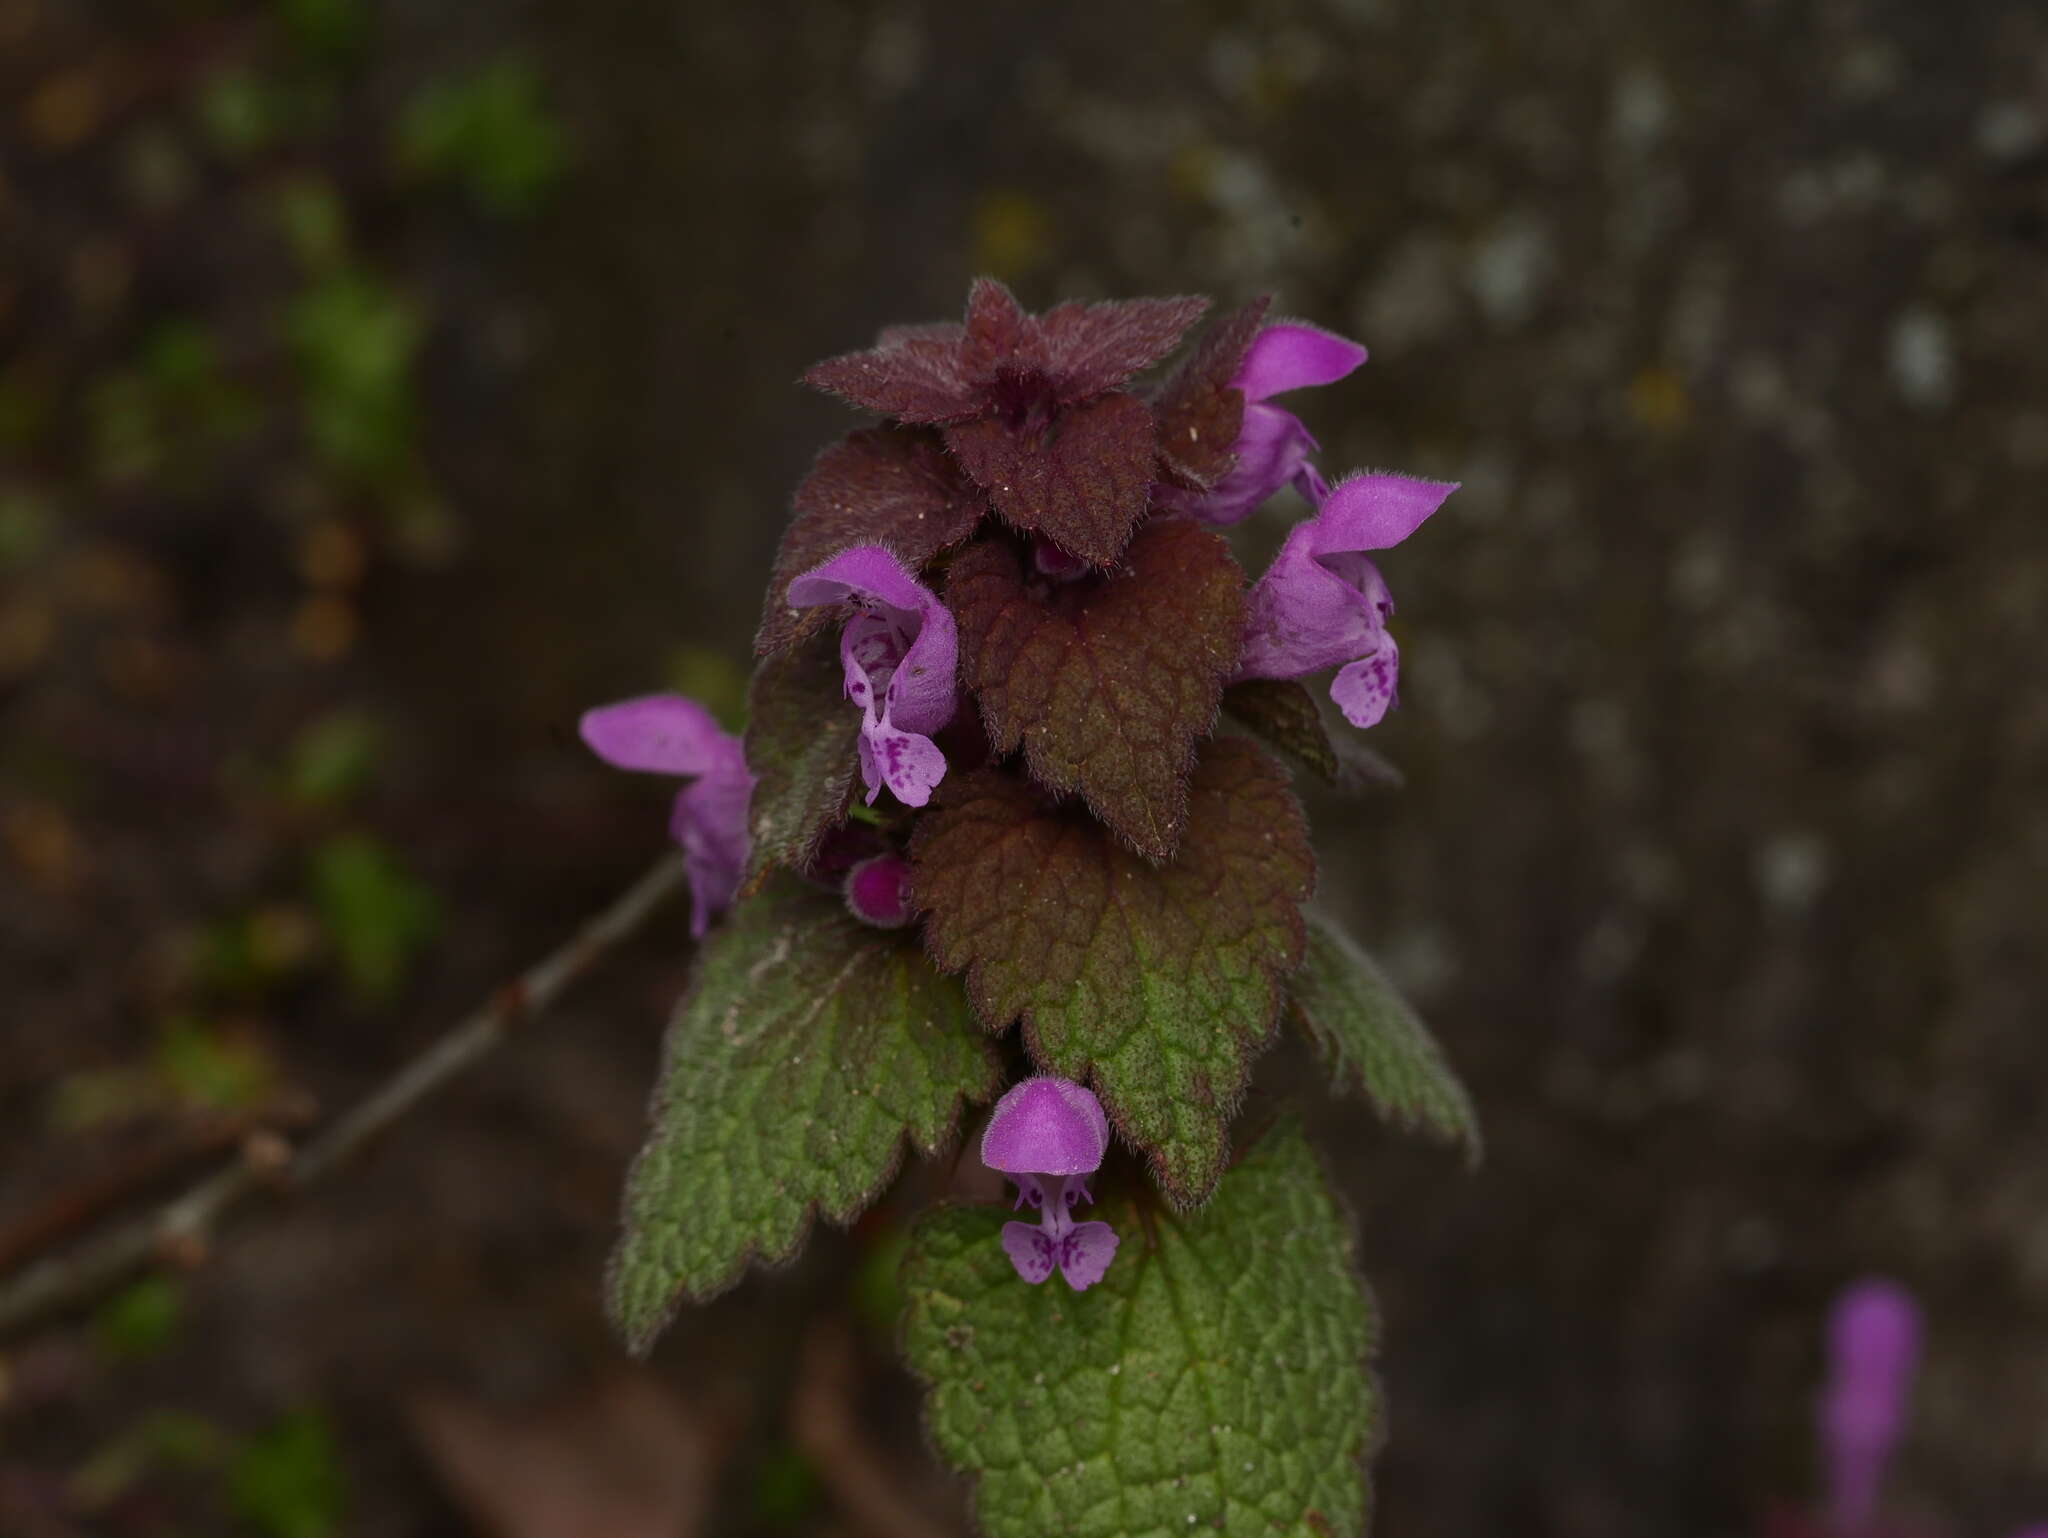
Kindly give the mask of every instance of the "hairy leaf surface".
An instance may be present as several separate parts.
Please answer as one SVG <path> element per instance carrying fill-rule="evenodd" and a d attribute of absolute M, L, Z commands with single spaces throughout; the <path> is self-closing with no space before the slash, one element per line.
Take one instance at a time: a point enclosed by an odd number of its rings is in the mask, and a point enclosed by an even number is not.
<path fill-rule="evenodd" d="M 945 441 L 969 476 L 986 491 L 999 514 L 1017 528 L 1044 534 L 1063 548 L 1101 567 L 1116 561 L 1146 510 L 1157 458 L 1154 423 L 1150 407 L 1130 394 L 1112 391 L 1061 409 L 1046 422 L 1035 416 L 1017 424 L 1003 417 L 989 417 L 945 428 Z"/>
<path fill-rule="evenodd" d="M 856 921 L 835 897 L 787 882 L 744 904 L 703 946 L 696 980 L 670 1025 L 648 1138 L 627 1181 L 623 1234 L 613 1256 L 608 1285 L 610 1315 L 634 1351 L 646 1351 L 683 1298 L 706 1299 L 734 1283 L 750 1261 L 777 1262 L 796 1252 L 815 1212 L 837 1223 L 852 1220 L 895 1172 L 906 1139 L 930 1153 L 953 1136 L 962 1101 L 986 1099 L 996 1087 L 998 1067 L 957 982 L 936 972 L 911 938 Z"/>
<path fill-rule="evenodd" d="M 1004 1210 L 940 1209 L 919 1223 L 903 1273 L 909 1304 L 905 1342 L 911 1364 L 929 1386 L 927 1425 L 946 1460 L 976 1477 L 975 1513 L 990 1538 L 1179 1538 L 1191 1532 L 1237 1538 L 1349 1538 L 1364 1532 L 1369 1498 L 1364 1466 L 1383 1434 L 1378 1390 L 1367 1363 L 1378 1333 L 1370 1299 L 1354 1269 L 1349 1231 L 1297 1127 L 1283 1123 L 1224 1177 L 1213 1202 L 1199 1213 L 1175 1217 L 1110 1193 L 1094 1211 L 1117 1227 L 1122 1243 L 1102 1282 L 1078 1294 L 1056 1279 L 1031 1287 L 1016 1276 L 999 1243 Z"/>
<path fill-rule="evenodd" d="M 1024 750 L 1033 778 L 1056 791 L 1078 791 L 1104 821 L 1149 859 L 1165 859 L 1178 846 L 1186 820 L 1186 781 L 1197 742 L 1214 724 L 1224 678 L 1235 665 L 1243 620 L 1242 574 L 1223 539 L 1185 519 L 1158 519 L 1141 530 L 1116 573 L 1062 585 L 1031 579 L 1013 542 L 994 539 L 963 550 L 948 574 L 946 595 L 960 629 L 963 678 L 975 694 L 996 751 Z"/>
<path fill-rule="evenodd" d="M 1325 914 L 1310 909 L 1304 962 L 1289 984 L 1289 1013 L 1300 1023 L 1338 1087 L 1363 1096 L 1388 1120 L 1462 1146 L 1474 1164 L 1482 1153 L 1482 1138 L 1473 1102 L 1431 1033 L 1373 960 Z"/>
<path fill-rule="evenodd" d="M 1335 788 L 1355 791 L 1377 786 L 1398 786 L 1404 782 L 1400 770 L 1360 741 L 1359 731 L 1342 722 L 1333 730 L 1322 707 L 1308 690 L 1294 680 L 1252 679 L 1230 685 L 1223 693 L 1222 710 L 1295 762 L 1307 768 Z"/>
<path fill-rule="evenodd" d="M 794 496 L 794 516 L 780 543 L 755 647 L 762 654 L 780 651 L 842 617 L 831 605 L 792 610 L 784 600 L 790 581 L 854 545 L 877 544 L 892 550 L 913 573 L 938 552 L 968 536 L 987 509 L 987 498 L 964 478 L 934 431 L 898 426 L 859 430 L 824 450 Z"/>
<path fill-rule="evenodd" d="M 1247 739 L 1209 743 L 1193 776 L 1189 828 L 1174 859 L 1156 866 L 1131 853 L 1076 807 L 1059 805 L 1016 775 L 989 769 L 942 788 L 913 838 L 916 893 L 928 917 L 925 940 L 942 967 L 967 974 L 968 990 L 985 1026 L 998 1031 L 1021 1017 L 1030 1054 L 1046 1070 L 1084 1083 L 1091 1079 L 1118 1131 L 1144 1151 L 1168 1196 L 1184 1206 L 1205 1199 L 1224 1166 L 1228 1122 L 1243 1091 L 1253 1053 L 1269 1038 L 1278 1014 L 1282 980 L 1300 959 L 1304 930 L 1298 908 L 1312 888 L 1314 865 L 1303 818 L 1280 765 Z"/>
<path fill-rule="evenodd" d="M 1232 380 L 1256 336 L 1271 299 L 1262 295 L 1216 322 L 1160 392 L 1155 406 L 1161 462 L 1174 483 L 1191 490 L 1208 490 L 1234 467 L 1236 441 L 1242 426 L 1245 402 Z"/>
<path fill-rule="evenodd" d="M 749 690 L 749 717 L 743 740 L 746 761 L 757 778 L 749 806 L 750 857 L 741 892 L 757 890 L 769 871 L 779 867 L 801 871 L 809 865 L 826 833 L 844 819 L 857 767 L 858 711 L 844 697 L 843 675 L 834 637 L 821 634 L 800 648 L 764 660 L 757 668 Z"/>

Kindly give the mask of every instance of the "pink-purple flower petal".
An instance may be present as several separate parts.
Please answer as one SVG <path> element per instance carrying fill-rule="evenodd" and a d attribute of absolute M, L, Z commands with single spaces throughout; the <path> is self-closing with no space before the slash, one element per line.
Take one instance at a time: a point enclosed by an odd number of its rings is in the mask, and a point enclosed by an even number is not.
<path fill-rule="evenodd" d="M 1394 604 L 1376 565 L 1363 553 L 1397 545 L 1443 503 L 1455 486 L 1391 474 L 1369 473 L 1351 477 L 1329 490 L 1315 516 L 1295 525 L 1269 568 L 1248 594 L 1246 628 L 1236 677 L 1290 679 L 1331 667 L 1340 668 L 1331 696 L 1354 726 L 1376 725 L 1397 698 L 1399 652 L 1385 626 Z"/>
<path fill-rule="evenodd" d="M 1258 332 L 1231 382 L 1245 397 L 1244 417 L 1234 447 L 1235 465 L 1211 490 L 1200 496 L 1175 499 L 1200 520 L 1213 526 L 1226 526 L 1240 521 L 1282 486 L 1292 482 L 1305 498 L 1315 502 L 1323 484 L 1308 457 L 1318 446 L 1302 422 L 1290 411 L 1263 403 L 1274 394 L 1339 381 L 1366 361 L 1366 348 L 1350 340 L 1301 322 L 1278 322 Z"/>
<path fill-rule="evenodd" d="M 1259 331 L 1232 381 L 1250 403 L 1263 401 L 1274 395 L 1296 389 L 1331 384 L 1348 376 L 1367 360 L 1367 350 L 1363 345 L 1303 322 L 1283 321 L 1268 324 Z"/>
<path fill-rule="evenodd" d="M 1082 1291 L 1102 1280 L 1118 1248 L 1119 1239 L 1111 1225 L 1102 1221 L 1089 1221 L 1074 1225 L 1059 1241 L 1058 1265 L 1063 1277 L 1074 1291 Z"/>
<path fill-rule="evenodd" d="M 998 1103 L 982 1140 L 981 1157 L 987 1167 L 1008 1174 L 1067 1175 L 1088 1174 L 1099 1167 L 1108 1145 L 1108 1122 L 1097 1097 L 1082 1085 L 1057 1077 L 1039 1076 L 1022 1081 L 1006 1093 Z"/>
<path fill-rule="evenodd" d="M 957 635 L 951 612 L 883 546 L 851 547 L 789 583 L 786 600 L 793 609 L 841 602 L 857 606 L 840 634 L 846 694 L 863 712 L 859 761 L 871 804 L 885 784 L 904 805 L 923 806 L 946 770 L 944 755 L 928 735 L 950 722 L 957 705 Z"/>
<path fill-rule="evenodd" d="M 671 810 L 670 835 L 683 848 L 685 871 L 692 897 L 692 935 L 702 937 L 713 917 L 732 903 L 749 857 L 748 808 L 754 783 L 739 739 L 723 731 L 703 706 L 681 695 L 657 693 L 586 711 L 578 726 L 584 741 L 603 761 L 628 770 L 690 777 L 691 782 L 677 794 Z"/>

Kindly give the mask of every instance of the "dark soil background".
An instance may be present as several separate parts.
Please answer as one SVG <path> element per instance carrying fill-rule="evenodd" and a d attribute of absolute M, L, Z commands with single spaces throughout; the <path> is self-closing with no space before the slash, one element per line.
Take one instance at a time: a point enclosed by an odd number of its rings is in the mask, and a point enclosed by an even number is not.
<path fill-rule="evenodd" d="M 1929 1309 L 1930 1349 L 1893 1505 L 1937 1536 L 1996 1538 L 2048 1513 L 2048 527 L 2048 18 L 2023 3 L 1614 3 L 660 4 L 637 0 L 0 0 L 0 1245 L 21 1261 L 97 1189 L 145 1203 L 257 1128 L 289 1132 L 358 1095 L 635 875 L 660 847 L 665 791 L 597 766 L 572 735 L 583 706 L 670 683 L 731 706 L 786 498 L 816 447 L 851 419 L 793 379 L 886 321 L 950 316 L 977 271 L 1006 276 L 1028 300 L 1193 290 L 1279 302 L 1369 343 L 1368 368 L 1300 403 L 1332 466 L 1388 465 L 1465 485 L 1385 566 L 1402 604 L 1403 709 L 1373 735 L 1407 788 L 1315 807 L 1326 891 L 1422 1004 L 1473 1084 L 1491 1144 L 1477 1175 L 1339 1105 L 1316 1113 L 1383 1307 L 1391 1440 L 1376 1469 L 1383 1534 L 1733 1537 L 1809 1497 L 1820 1316 L 1841 1285 L 1873 1270 L 1901 1278 Z M 923 1170 L 882 1214 L 680 1323 L 646 1375 L 627 1374 L 598 1313 L 597 1286 L 664 1016 L 690 965 L 682 913 L 328 1187 L 250 1212 L 194 1263 L 0 1347 L 0 1534 L 502 1535 L 876 1533 L 862 1476 L 936 1533 L 963 1531 L 964 1498 L 920 1447 L 913 1390 L 889 1367 L 888 1263 L 903 1208 L 944 1179 Z M 1306 1062 L 1282 1048 L 1261 1067 L 1262 1096 L 1310 1091 Z"/>

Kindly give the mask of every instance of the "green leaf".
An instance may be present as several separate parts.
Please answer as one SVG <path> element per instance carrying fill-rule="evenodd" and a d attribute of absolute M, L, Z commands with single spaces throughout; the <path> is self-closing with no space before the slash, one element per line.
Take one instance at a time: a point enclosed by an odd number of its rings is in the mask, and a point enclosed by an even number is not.
<path fill-rule="evenodd" d="M 421 92 L 410 104 L 396 134 L 393 153 L 401 169 L 413 174 L 460 180 L 485 212 L 513 218 L 536 210 L 568 163 L 567 136 L 547 106 L 540 79 L 528 61 L 506 56 L 464 79 L 437 84 Z"/>
<path fill-rule="evenodd" d="M 698 978 L 670 1026 L 647 1139 L 627 1184 L 624 1230 L 608 1276 L 610 1314 L 635 1352 L 646 1351 L 683 1298 L 707 1298 L 733 1284 L 752 1259 L 772 1264 L 796 1253 L 815 1213 L 842 1224 L 858 1214 L 896 1171 L 906 1136 L 921 1152 L 934 1152 L 953 1135 L 962 1101 L 987 1099 L 997 1085 L 997 1066 L 957 984 L 935 972 L 907 933 L 879 931 L 851 917 L 835 897 L 787 882 L 744 904 L 704 945 Z"/>
<path fill-rule="evenodd" d="M 1310 909 L 1304 962 L 1291 982 L 1288 1012 L 1302 1027 L 1339 1088 L 1361 1095 L 1390 1121 L 1462 1146 L 1474 1165 L 1482 1154 L 1482 1139 L 1474 1105 L 1430 1032 L 1373 960 L 1324 914 Z"/>
<path fill-rule="evenodd" d="M 241 1516 L 269 1538 L 324 1538 L 338 1530 L 345 1499 L 345 1485 L 328 1422 L 318 1411 L 301 1410 L 285 1417 L 252 1440 L 235 1459 L 228 1476 L 232 1504 Z"/>
<path fill-rule="evenodd" d="M 286 326 L 304 386 L 306 426 L 314 449 L 323 461 L 340 470 L 376 478 L 396 476 L 411 460 L 415 427 L 411 367 L 424 335 L 424 320 L 417 307 L 368 273 L 337 270 L 321 278 L 292 302 Z"/>
<path fill-rule="evenodd" d="M 1196 1532 L 1244 1538 L 1326 1538 L 1363 1533 L 1370 1498 L 1363 1467 L 1382 1437 L 1380 1398 L 1368 1362 L 1378 1334 L 1370 1299 L 1354 1269 L 1348 1228 L 1297 1127 L 1283 1123 L 1225 1176 L 1212 1203 L 1196 1215 L 1175 1216 L 1108 1193 L 1093 1213 L 1115 1226 L 1121 1245 L 1102 1282 L 1077 1294 L 1056 1278 L 1034 1287 L 1017 1277 L 999 1243 L 1005 1210 L 940 1209 L 920 1222 L 906 1267 L 908 1360 L 929 1386 L 927 1425 L 943 1457 L 977 1478 L 976 1517 L 989 1538 L 1035 1538 L 1054 1533 L 1100 1538 L 1159 1538 Z"/>
<path fill-rule="evenodd" d="M 1313 695 L 1297 681 L 1258 679 L 1235 683 L 1223 692 L 1222 707 L 1226 714 L 1337 789 L 1358 790 L 1374 786 L 1400 786 L 1402 773 L 1359 740 L 1359 733 L 1346 725 L 1333 734 L 1322 709 Z"/>
<path fill-rule="evenodd" d="M 384 846 L 361 835 L 343 834 L 327 839 L 313 854 L 310 878 L 311 894 L 353 988 L 372 1003 L 386 998 L 397 988 L 412 960 L 438 931 L 440 912 L 434 893 L 406 873 Z"/>
<path fill-rule="evenodd" d="M 323 715 L 302 729 L 292 745 L 286 779 L 292 799 L 312 809 L 338 806 L 360 793 L 372 780 L 384 745 L 382 732 L 375 718 L 362 710 L 342 709 Z"/>
<path fill-rule="evenodd" d="M 182 1290 L 178 1282 L 164 1276 L 148 1276 L 124 1289 L 99 1310 L 94 1322 L 100 1350 L 114 1360 L 140 1360 L 158 1355 L 170 1342 L 181 1318 Z"/>
<path fill-rule="evenodd" d="M 914 573 L 941 550 L 968 537 L 987 510 L 986 497 L 964 479 L 934 432 L 923 428 L 892 426 L 857 431 L 824 450 L 793 497 L 794 518 L 782 537 L 768 588 L 755 649 L 765 655 L 783 650 L 840 618 L 832 605 L 793 610 L 783 603 L 789 581 L 854 545 L 879 544 L 889 549 Z"/>
<path fill-rule="evenodd" d="M 1280 765 L 1244 738 L 1211 742 L 1193 776 L 1189 829 L 1174 860 L 1157 867 L 1132 854 L 1076 808 L 1052 803 L 1036 788 L 1005 772 L 986 771 L 943 784 L 911 844 L 917 894 L 927 916 L 926 942 L 942 967 L 967 973 L 968 991 L 987 1029 L 1000 1030 L 1021 1016 L 1027 1048 L 1046 1071 L 1093 1083 L 1117 1129 L 1146 1153 L 1171 1199 L 1186 1206 L 1207 1197 L 1224 1165 L 1227 1126 L 1248 1077 L 1252 1054 L 1269 1039 L 1279 1011 L 1282 981 L 1299 961 L 1304 931 L 1298 907 L 1312 889 L 1314 866 L 1304 820 Z"/>
<path fill-rule="evenodd" d="M 757 778 L 749 808 L 751 853 L 742 893 L 756 890 L 769 872 L 778 867 L 801 871 L 809 866 L 824 835 L 844 820 L 857 766 L 858 711 L 846 700 L 835 638 L 820 634 L 798 649 L 765 660 L 757 668 L 748 693 L 748 720 L 743 742 L 747 765 Z"/>
<path fill-rule="evenodd" d="M 1187 821 L 1186 781 L 1197 741 L 1214 726 L 1224 678 L 1236 662 L 1243 620 L 1242 573 L 1222 538 L 1185 520 L 1159 518 L 1139 532 L 1114 575 L 1055 585 L 1029 579 L 1015 542 L 994 539 L 967 548 L 948 571 L 947 598 L 959 625 L 963 678 L 975 692 L 993 744 L 1003 754 L 1022 746 L 1033 778 L 1056 791 L 1079 791 L 1098 816 L 1148 859 L 1169 858 Z"/>

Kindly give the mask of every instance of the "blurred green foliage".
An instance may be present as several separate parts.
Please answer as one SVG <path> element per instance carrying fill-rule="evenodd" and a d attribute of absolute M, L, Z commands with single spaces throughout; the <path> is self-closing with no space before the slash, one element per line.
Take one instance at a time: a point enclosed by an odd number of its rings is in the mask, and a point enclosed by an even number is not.
<path fill-rule="evenodd" d="M 152 1275 L 130 1285 L 100 1308 L 94 1320 L 94 1336 L 101 1352 L 114 1360 L 139 1360 L 155 1355 L 168 1345 L 179 1321 L 182 1304 L 182 1289 L 176 1281 L 164 1275 Z"/>
<path fill-rule="evenodd" d="M 348 982 L 358 995 L 371 1003 L 388 999 L 402 981 L 410 964 L 439 929 L 440 905 L 432 892 L 407 873 L 384 846 L 361 834 L 340 834 L 326 840 L 313 852 L 309 889 Z"/>
<path fill-rule="evenodd" d="M 231 161 L 247 160 L 269 147 L 281 132 L 284 107 L 274 89 L 262 78 L 247 70 L 231 69 L 211 74 L 203 84 L 194 105 L 199 128 L 214 152 Z"/>
<path fill-rule="evenodd" d="M 340 807 L 364 790 L 373 778 L 382 749 L 384 735 L 376 720 L 365 711 L 344 709 L 331 712 L 308 724 L 298 735 L 291 750 L 286 779 L 290 798 L 308 808 Z"/>
<path fill-rule="evenodd" d="M 250 1440 L 233 1460 L 228 1471 L 229 1496 L 234 1510 L 269 1538 L 324 1538 L 340 1528 L 346 1485 L 327 1418 L 314 1409 L 302 1409 L 285 1416 Z"/>
<path fill-rule="evenodd" d="M 278 10 L 291 39 L 300 52 L 314 63 L 347 64 L 359 57 L 369 37 L 369 15 L 360 0 L 277 0 Z"/>
<path fill-rule="evenodd" d="M 407 107 L 394 135 L 393 157 L 400 170 L 408 175 L 458 181 L 484 211 L 507 218 L 529 214 L 538 207 L 566 167 L 568 154 L 565 131 L 547 107 L 539 77 L 527 60 L 506 56 L 465 78 L 437 83 L 422 90 Z"/>
<path fill-rule="evenodd" d="M 906 1296 L 899 1280 L 902 1262 L 909 1249 L 910 1235 L 906 1226 L 893 1222 L 873 1238 L 853 1277 L 851 1288 L 852 1304 L 866 1326 L 880 1338 L 892 1341 L 901 1321 Z"/>
<path fill-rule="evenodd" d="M 384 483 L 412 468 L 416 420 L 410 368 L 423 336 L 423 320 L 417 306 L 365 271 L 343 269 L 319 278 L 291 304 L 286 329 L 304 388 L 305 423 L 311 448 L 331 469 Z"/>
<path fill-rule="evenodd" d="M 227 376 L 215 337 L 203 325 L 185 316 L 160 322 L 143 341 L 132 363 L 102 376 L 92 387 L 89 398 L 96 469 L 104 482 L 118 485 L 154 476 L 191 486 L 203 483 L 218 467 L 218 451 L 247 435 L 260 419 L 260 410 L 248 392 Z"/>
<path fill-rule="evenodd" d="M 750 677 L 725 650 L 691 644 L 675 648 L 668 656 L 665 674 L 673 689 L 701 703 L 725 729 L 736 733 L 742 730 L 746 719 L 747 693 Z"/>
<path fill-rule="evenodd" d="M 232 1455 L 235 1440 L 227 1430 L 204 1416 L 184 1411 L 158 1411 L 148 1414 L 98 1451 L 70 1477 L 74 1498 L 89 1512 L 111 1505 L 140 1478 L 158 1469 L 207 1470 L 218 1468 Z"/>
<path fill-rule="evenodd" d="M 276 1067 L 258 1040 L 185 1015 L 176 1015 L 165 1021 L 143 1060 L 128 1065 L 70 1073 L 56 1084 L 49 1115 L 53 1128 L 73 1132 L 144 1115 L 181 1111 L 235 1111 L 259 1105 L 276 1089 Z"/>
<path fill-rule="evenodd" d="M 309 271 L 320 272 L 338 267 L 348 252 L 347 214 L 339 193 L 327 178 L 307 173 L 283 179 L 270 193 L 273 217 L 298 261 Z"/>
<path fill-rule="evenodd" d="M 44 550 L 54 529 L 55 519 L 48 499 L 34 492 L 23 489 L 0 492 L 0 572 L 27 564 Z"/>
<path fill-rule="evenodd" d="M 753 1513 L 757 1520 L 772 1529 L 793 1528 L 814 1511 L 820 1499 L 820 1482 L 812 1463 L 793 1445 L 782 1443 L 768 1449 L 756 1466 L 752 1494 Z"/>
<path fill-rule="evenodd" d="M 186 1017 L 177 1015 L 164 1023 L 153 1055 L 156 1071 L 178 1100 L 196 1109 L 238 1111 L 261 1104 L 274 1085 L 274 1069 L 266 1053 L 252 1041 Z"/>

